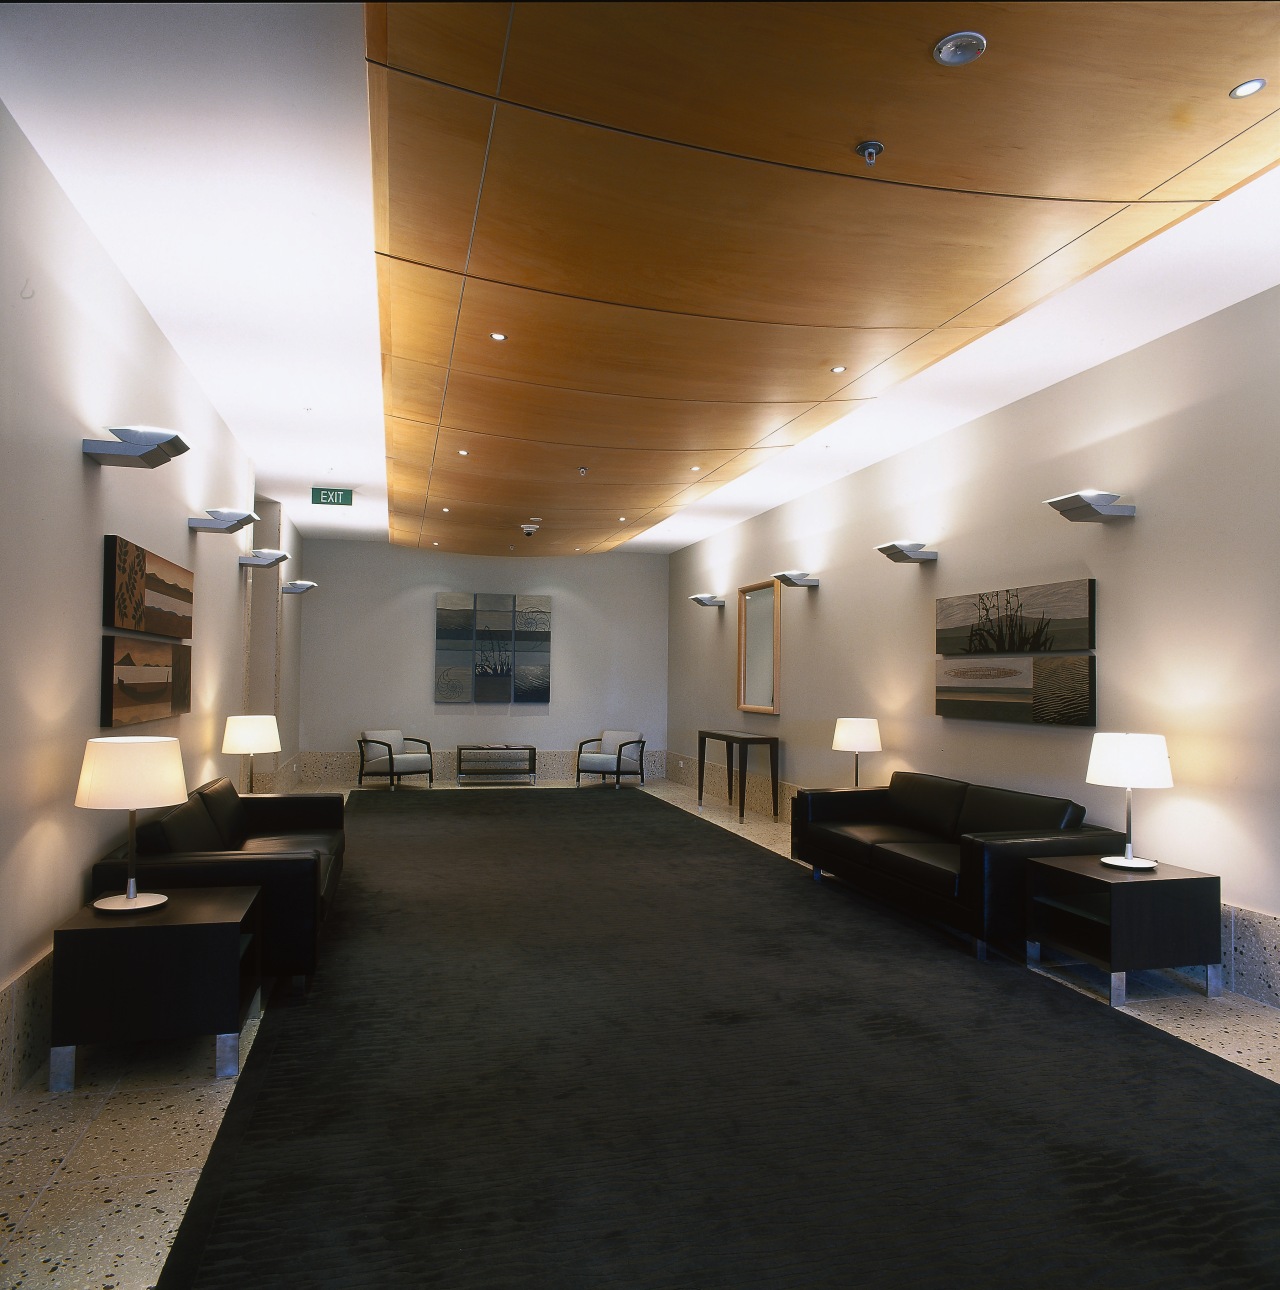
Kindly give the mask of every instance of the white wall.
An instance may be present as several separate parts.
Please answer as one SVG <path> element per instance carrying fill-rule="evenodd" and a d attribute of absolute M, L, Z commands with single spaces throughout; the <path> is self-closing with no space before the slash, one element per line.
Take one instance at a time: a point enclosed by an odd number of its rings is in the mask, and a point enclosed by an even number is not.
<path fill-rule="evenodd" d="M 277 755 L 261 755 L 254 765 L 260 771 L 287 764 L 299 751 L 299 683 L 301 650 L 302 596 L 281 594 L 282 583 L 303 579 L 303 541 L 278 502 L 258 496 L 253 507 L 260 519 L 253 527 L 253 547 L 288 551 L 291 558 L 274 567 L 252 569 L 246 576 L 251 589 L 249 664 L 244 709 L 246 713 L 275 714 L 282 747 Z"/>
<path fill-rule="evenodd" d="M 1091 819 L 1123 828 L 1123 792 L 1084 784 L 1091 731 L 943 719 L 934 715 L 934 598 L 1081 577 L 1097 578 L 1099 730 L 1161 731 L 1169 741 L 1175 789 L 1135 793 L 1135 842 L 1158 859 L 1222 874 L 1224 901 L 1280 914 L 1280 670 L 1272 656 L 1280 639 L 1280 603 L 1273 564 L 1280 546 L 1280 289 L 1261 295 L 677 554 L 671 567 L 670 749 L 695 754 L 697 728 L 727 725 L 781 735 L 784 779 L 811 786 L 852 782 L 851 758 L 829 750 L 836 716 L 878 716 L 886 752 L 863 757 L 864 782 L 884 782 L 893 769 L 910 768 L 1012 787 L 1065 793 L 1086 805 Z M 736 588 L 784 568 L 808 568 L 822 577 L 817 591 L 785 590 L 780 717 L 735 711 Z M 1138 505 L 1137 519 L 1112 525 L 1067 523 L 1041 501 L 1085 486 L 1119 491 Z M 923 540 L 940 552 L 936 567 L 894 565 L 871 548 L 899 538 Z M 704 589 L 727 593 L 724 611 L 701 610 L 684 598 Z"/>
<path fill-rule="evenodd" d="M 186 518 L 214 506 L 250 507 L 253 495 L 251 467 L 226 428 L 107 256 L 96 243 L 6 111 L 0 106 L 0 439 L 3 450 L 0 497 L 6 552 L 0 564 L 0 601 L 6 608 L 0 646 L 0 985 L 8 981 L 51 946 L 53 929 L 82 905 L 91 863 L 125 837 L 124 813 L 78 810 L 73 803 L 86 738 L 108 733 L 99 729 L 103 536 L 115 532 L 195 572 L 192 712 L 187 716 L 135 727 L 129 732 L 180 736 L 190 785 L 234 768 L 219 752 L 224 715 L 239 709 L 242 693 L 243 582 L 236 561 L 249 536 L 189 535 Z M 178 430 L 191 451 L 154 471 L 101 468 L 81 455 L 82 438 L 106 438 L 103 425 L 152 423 Z"/>
<path fill-rule="evenodd" d="M 527 742 L 546 750 L 567 750 L 604 728 L 640 729 L 654 750 L 666 747 L 667 635 L 667 557 L 623 554 L 562 558 L 450 556 L 354 541 L 310 540 L 306 543 L 307 577 L 320 585 L 302 600 L 301 742 L 305 750 L 352 753 L 361 728 L 399 728 L 446 749 L 465 742 Z M 551 703 L 547 705 L 437 704 L 433 701 L 435 598 L 440 591 L 538 594 L 552 597 Z"/>

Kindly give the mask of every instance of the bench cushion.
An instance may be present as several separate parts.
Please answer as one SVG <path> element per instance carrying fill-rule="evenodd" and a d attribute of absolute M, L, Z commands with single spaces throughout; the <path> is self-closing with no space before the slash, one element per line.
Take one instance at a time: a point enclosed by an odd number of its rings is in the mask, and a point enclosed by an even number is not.
<path fill-rule="evenodd" d="M 877 871 L 937 895 L 952 898 L 957 896 L 961 864 L 959 843 L 933 842 L 888 842 L 876 847 L 873 854 L 873 863 Z"/>
<path fill-rule="evenodd" d="M 1030 831 L 1079 827 L 1085 816 L 1084 808 L 1072 800 L 978 785 L 969 785 L 956 828 L 957 835 L 1001 831 Z"/>
<path fill-rule="evenodd" d="M 969 785 L 963 781 L 911 772 L 895 772 L 891 777 L 888 794 L 889 810 L 894 821 L 948 841 L 958 836 L 956 826 Z"/>
<path fill-rule="evenodd" d="M 616 751 L 612 754 L 590 753 L 585 752 L 580 754 L 578 766 L 580 771 L 594 773 L 616 773 L 618 766 L 618 758 Z M 635 758 L 624 754 L 622 758 L 621 767 L 622 773 L 639 774 L 639 763 Z"/>
<path fill-rule="evenodd" d="M 811 826 L 810 833 L 821 842 L 842 846 L 850 841 L 869 847 L 888 842 L 938 842 L 938 838 L 934 835 L 902 825 L 889 823 L 843 824 L 839 823 L 819 823 Z"/>
<path fill-rule="evenodd" d="M 159 819 L 148 822 L 137 829 L 138 852 L 142 855 L 152 855 L 170 852 L 188 852 L 219 851 L 225 849 L 222 837 L 200 797 L 194 794 L 183 804 L 167 812 Z"/>
<path fill-rule="evenodd" d="M 408 774 L 426 774 L 432 770 L 432 756 L 424 752 L 405 752 L 395 754 L 394 759 L 395 772 L 397 776 Z M 385 753 L 379 756 L 369 757 L 365 762 L 363 770 L 364 775 L 386 775 L 390 773 L 391 760 Z M 382 749 L 376 749 L 376 744 L 374 748 L 381 754 Z"/>
<path fill-rule="evenodd" d="M 242 848 L 248 833 L 248 820 L 237 791 L 229 779 L 223 778 L 202 786 L 195 791 L 195 795 L 201 800 L 222 838 L 222 849 L 236 851 Z"/>

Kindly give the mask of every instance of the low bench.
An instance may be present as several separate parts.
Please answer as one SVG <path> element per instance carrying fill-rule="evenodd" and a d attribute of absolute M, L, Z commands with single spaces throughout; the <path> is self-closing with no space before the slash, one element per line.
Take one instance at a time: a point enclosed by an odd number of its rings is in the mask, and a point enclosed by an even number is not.
<path fill-rule="evenodd" d="M 466 776 L 494 776 L 508 778 L 516 776 L 527 776 L 530 783 L 536 782 L 536 747 L 532 745 L 488 744 L 484 745 L 459 745 L 456 750 L 457 756 L 456 774 L 459 782 Z"/>

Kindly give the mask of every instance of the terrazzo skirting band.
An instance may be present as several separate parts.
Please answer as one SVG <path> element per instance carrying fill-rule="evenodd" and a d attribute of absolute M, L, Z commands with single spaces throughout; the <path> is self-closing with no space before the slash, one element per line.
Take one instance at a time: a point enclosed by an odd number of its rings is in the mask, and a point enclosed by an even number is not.
<path fill-rule="evenodd" d="M 354 794 L 348 814 L 348 865 L 313 989 L 304 1006 L 269 1009 L 159 1285 L 218 1287 L 586 1287 L 935 1290 L 1034 1284 L 1047 1290 L 1181 1290 L 1280 1284 L 1280 1088 L 1006 960 L 976 963 L 955 938 L 809 877 L 785 859 L 646 794 L 567 790 Z"/>

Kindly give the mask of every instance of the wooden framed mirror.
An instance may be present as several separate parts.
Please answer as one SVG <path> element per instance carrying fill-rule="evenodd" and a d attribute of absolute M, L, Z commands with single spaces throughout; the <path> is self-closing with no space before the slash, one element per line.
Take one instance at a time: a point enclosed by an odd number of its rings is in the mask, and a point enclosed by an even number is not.
<path fill-rule="evenodd" d="M 737 707 L 741 711 L 778 715 L 781 644 L 781 603 L 780 588 L 775 578 L 738 589 L 738 642 Z"/>

